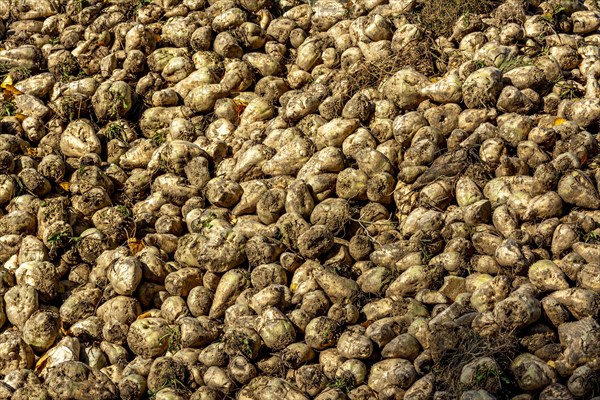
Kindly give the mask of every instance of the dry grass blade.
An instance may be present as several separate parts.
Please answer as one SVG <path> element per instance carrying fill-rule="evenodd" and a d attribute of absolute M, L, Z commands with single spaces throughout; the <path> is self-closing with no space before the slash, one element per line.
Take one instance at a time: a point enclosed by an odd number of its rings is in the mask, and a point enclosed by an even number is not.
<path fill-rule="evenodd" d="M 367 88 L 378 88 L 382 83 L 402 68 L 411 68 L 426 76 L 439 76 L 445 73 L 447 61 L 447 55 L 441 52 L 435 40 L 440 36 L 449 37 L 452 33 L 452 28 L 461 16 L 466 16 L 480 14 L 488 14 L 503 1 L 489 0 L 452 0 L 445 2 L 437 0 L 420 0 L 414 9 L 407 15 L 408 21 L 418 26 L 423 30 L 424 38 L 407 43 L 402 49 L 393 52 L 391 56 L 354 64 L 340 77 L 345 87 L 344 93 L 348 99 L 361 90 Z"/>
<path fill-rule="evenodd" d="M 460 17 L 478 14 L 489 14 L 504 1 L 492 0 L 449 0 L 445 1 L 433 0 L 418 0 L 415 8 L 412 13 L 408 16 L 410 21 L 421 26 L 433 38 L 441 36 L 449 37 L 452 33 L 453 26 Z"/>
<path fill-rule="evenodd" d="M 412 68 L 426 76 L 432 76 L 436 74 L 435 60 L 436 56 L 433 51 L 432 43 L 427 40 L 419 40 L 410 42 L 404 46 L 401 50 L 388 57 L 365 62 L 357 63 L 353 64 L 343 76 L 343 78 L 352 77 L 345 82 L 348 86 L 347 91 L 348 97 L 351 97 L 362 89 L 369 88 L 378 88 L 382 83 L 393 75 L 399 70 L 405 68 Z"/>
<path fill-rule="evenodd" d="M 445 350 L 434 365 L 433 370 L 436 376 L 436 386 L 442 389 L 447 390 L 458 397 L 463 390 L 460 380 L 461 371 L 465 365 L 480 357 L 488 357 L 495 360 L 503 374 L 498 377 L 501 389 L 498 398 L 509 398 L 513 386 L 512 377 L 507 376 L 503 373 L 510 370 L 511 360 L 519 354 L 517 338 L 511 332 L 504 332 L 489 336 L 481 336 L 471 329 L 464 328 L 458 331 L 459 341 L 455 347 Z"/>

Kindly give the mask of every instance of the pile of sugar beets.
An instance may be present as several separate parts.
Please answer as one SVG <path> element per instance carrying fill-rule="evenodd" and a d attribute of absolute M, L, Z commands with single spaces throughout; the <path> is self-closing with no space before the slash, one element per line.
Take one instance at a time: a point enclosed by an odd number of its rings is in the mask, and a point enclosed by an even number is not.
<path fill-rule="evenodd" d="M 428 0 L 319 0 L 312 4 L 295 0 L 0 0 L 0 294 L 0 399 L 303 400 L 590 399 L 600 395 L 600 151 L 600 8 L 595 0 L 507 0 L 485 14 L 464 12 L 445 35 L 433 36 L 424 21 Z"/>

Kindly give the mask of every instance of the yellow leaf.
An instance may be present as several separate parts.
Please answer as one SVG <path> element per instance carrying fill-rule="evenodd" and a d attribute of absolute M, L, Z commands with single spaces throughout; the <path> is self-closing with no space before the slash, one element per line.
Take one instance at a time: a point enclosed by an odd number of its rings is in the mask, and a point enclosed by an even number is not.
<path fill-rule="evenodd" d="M 36 363 L 34 370 L 37 374 L 40 374 L 45 367 L 47 363 L 47 360 L 49 357 L 48 353 L 46 353 L 42 355 Z"/>
<path fill-rule="evenodd" d="M 5 78 L 1 84 L 0 83 L 0 87 L 4 89 L 5 88 L 10 85 L 11 86 L 13 85 L 13 81 L 11 75 L 9 74 L 7 74 Z"/>
<path fill-rule="evenodd" d="M 152 316 L 152 312 L 150 311 L 143 313 L 138 316 L 137 319 L 142 319 L 147 318 Z"/>
<path fill-rule="evenodd" d="M 161 41 L 161 36 L 157 34 L 155 36 L 156 41 L 159 42 Z"/>
<path fill-rule="evenodd" d="M 20 91 L 13 86 L 11 85 L 6 85 L 4 86 L 3 87 L 5 96 L 15 96 L 23 94 L 24 93 Z"/>
<path fill-rule="evenodd" d="M 240 99 L 233 99 L 233 102 L 238 105 L 246 107 L 249 103 L 247 101 Z"/>
<path fill-rule="evenodd" d="M 64 337 L 69 335 L 69 331 L 65 328 L 64 323 L 65 322 L 61 320 L 60 326 L 60 330 Z"/>
<path fill-rule="evenodd" d="M 23 114 L 18 113 L 13 116 L 18 120 L 22 122 L 23 120 L 27 118 L 27 116 Z"/>
<path fill-rule="evenodd" d="M 128 240 L 128 245 L 133 256 L 134 255 L 135 255 L 145 247 L 144 243 L 140 240 L 138 239 L 132 238 Z"/>
<path fill-rule="evenodd" d="M 68 191 L 69 191 L 70 187 L 70 183 L 68 182 L 62 182 L 60 183 L 59 184 L 59 185 L 63 190 Z"/>
<path fill-rule="evenodd" d="M 249 103 L 245 101 L 240 99 L 233 99 L 235 110 L 238 115 L 241 115 L 247 106 L 248 104 Z"/>
<path fill-rule="evenodd" d="M 23 93 L 17 89 L 13 86 L 13 80 L 10 74 L 7 74 L 5 78 L 1 84 L 0 83 L 0 88 L 4 89 L 4 94 L 9 96 L 14 95 L 19 95 Z"/>
<path fill-rule="evenodd" d="M 554 361 L 553 360 L 549 360 L 548 359 L 547 364 L 553 368 L 557 367 L 556 366 Z"/>
<path fill-rule="evenodd" d="M 38 152 L 37 153 L 37 148 L 29 147 L 26 150 L 27 155 L 30 156 L 37 156 Z"/>
<path fill-rule="evenodd" d="M 553 126 L 557 126 L 562 124 L 566 122 L 567 122 L 567 120 L 563 118 L 558 118 L 554 120 L 553 125 Z"/>

